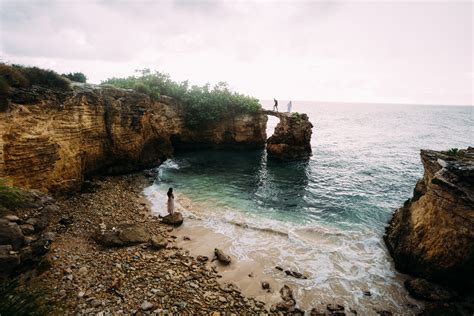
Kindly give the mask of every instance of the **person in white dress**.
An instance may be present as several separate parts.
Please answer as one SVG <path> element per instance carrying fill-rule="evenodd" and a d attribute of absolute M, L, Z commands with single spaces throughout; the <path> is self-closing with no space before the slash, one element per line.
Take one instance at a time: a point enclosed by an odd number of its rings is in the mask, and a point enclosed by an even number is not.
<path fill-rule="evenodd" d="M 169 214 L 173 214 L 174 212 L 174 199 L 173 188 L 169 188 L 168 192 L 167 193 L 168 198 L 167 203 L 167 210 Z"/>
<path fill-rule="evenodd" d="M 287 104 L 287 110 L 289 111 L 286 111 L 290 113 L 292 108 L 292 101 L 288 101 L 290 102 Z"/>

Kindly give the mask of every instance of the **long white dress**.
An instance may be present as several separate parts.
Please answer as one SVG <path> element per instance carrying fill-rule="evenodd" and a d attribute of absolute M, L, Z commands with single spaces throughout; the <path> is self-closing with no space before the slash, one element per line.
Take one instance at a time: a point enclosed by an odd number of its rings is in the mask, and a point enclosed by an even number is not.
<path fill-rule="evenodd" d="M 167 210 L 169 214 L 173 214 L 174 212 L 174 195 L 172 195 L 168 197 L 167 204 Z"/>

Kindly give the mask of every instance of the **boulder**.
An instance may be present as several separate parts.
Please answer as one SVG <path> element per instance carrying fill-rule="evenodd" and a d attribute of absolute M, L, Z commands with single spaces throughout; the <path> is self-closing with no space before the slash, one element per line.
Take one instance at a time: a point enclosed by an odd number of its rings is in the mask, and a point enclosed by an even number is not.
<path fill-rule="evenodd" d="M 266 281 L 262 281 L 261 283 L 262 289 L 266 290 L 270 290 L 270 284 Z"/>
<path fill-rule="evenodd" d="M 21 248 L 25 243 L 25 238 L 19 225 L 15 222 L 11 222 L 8 220 L 2 219 L 0 222 L 0 245 L 12 245 L 13 250 L 17 250 Z"/>
<path fill-rule="evenodd" d="M 150 248 L 157 250 L 159 250 L 163 249 L 167 247 L 168 241 L 164 238 L 163 237 L 154 235 L 150 239 Z"/>
<path fill-rule="evenodd" d="M 405 202 L 403 206 L 396 210 L 386 229 L 384 240 L 390 253 L 394 260 L 396 268 L 402 272 L 455 288 L 474 290 L 474 213 L 474 148 L 470 147 L 463 150 L 445 152 L 428 150 L 422 150 L 420 154 L 424 169 L 423 178 L 419 180 L 414 189 L 413 197 Z"/>
<path fill-rule="evenodd" d="M 231 257 L 223 252 L 223 251 L 217 248 L 215 248 L 214 253 L 217 260 L 221 263 L 225 265 L 227 265 L 231 263 Z"/>
<path fill-rule="evenodd" d="M 8 215 L 4 216 L 4 218 L 5 219 L 12 222 L 19 222 L 20 220 L 20 218 L 18 216 L 14 215 Z"/>
<path fill-rule="evenodd" d="M 455 292 L 421 278 L 414 278 L 416 279 L 406 280 L 404 284 L 407 290 L 412 297 L 423 300 L 430 301 L 447 301 L 452 299 L 457 296 Z"/>
<path fill-rule="evenodd" d="M 284 285 L 280 290 L 280 294 L 282 301 L 278 303 L 274 306 L 277 311 L 279 311 L 289 313 L 294 311 L 295 309 L 296 302 L 293 296 L 293 293 L 291 289 L 286 285 Z"/>
<path fill-rule="evenodd" d="M 101 230 L 97 231 L 93 237 L 96 242 L 104 246 L 109 247 L 117 247 L 128 246 L 147 242 L 150 240 L 150 236 L 147 232 L 142 226 L 135 224 L 123 224 L 116 226 L 109 229 Z"/>
<path fill-rule="evenodd" d="M 280 120 L 275 129 L 274 133 L 267 141 L 267 153 L 269 158 L 282 161 L 299 160 L 304 160 L 310 158 L 312 151 L 310 141 L 311 141 L 312 129 L 313 125 L 309 121 L 307 114 L 291 113 L 283 113 L 271 111 L 264 111 L 266 114 L 278 117 Z"/>
<path fill-rule="evenodd" d="M 180 226 L 183 222 L 183 218 L 181 213 L 179 212 L 175 212 L 175 213 L 164 216 L 161 221 L 162 221 L 162 223 L 175 226 Z"/>
<path fill-rule="evenodd" d="M 31 235 L 35 233 L 35 229 L 33 225 L 29 224 L 22 224 L 24 225 L 20 225 L 20 227 L 22 231 L 25 236 Z"/>

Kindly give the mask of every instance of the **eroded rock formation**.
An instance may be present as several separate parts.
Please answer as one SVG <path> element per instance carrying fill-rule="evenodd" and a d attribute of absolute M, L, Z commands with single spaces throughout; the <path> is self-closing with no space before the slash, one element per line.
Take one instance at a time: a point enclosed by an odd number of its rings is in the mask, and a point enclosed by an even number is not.
<path fill-rule="evenodd" d="M 266 140 L 266 116 L 262 113 L 239 115 L 227 121 L 220 122 L 213 126 L 192 130 L 185 127 L 181 107 L 170 98 L 162 97 L 160 101 L 153 101 L 146 95 L 126 90 L 88 85 L 77 85 L 71 91 L 63 92 L 53 91 L 38 87 L 26 90 L 14 89 L 8 111 L 0 113 L 0 177 L 10 177 L 15 185 L 30 188 L 35 188 L 54 193 L 61 193 L 79 189 L 85 177 L 97 173 L 118 173 L 129 172 L 157 165 L 172 154 L 174 149 L 173 144 L 183 146 L 190 144 L 197 146 L 221 145 L 247 147 L 263 147 Z"/>
<path fill-rule="evenodd" d="M 412 198 L 406 201 L 403 207 L 397 209 L 386 230 L 385 241 L 398 269 L 404 272 L 419 276 L 447 285 L 455 287 L 474 288 L 474 147 L 466 150 L 454 151 L 450 153 L 427 150 L 421 150 L 421 157 L 424 168 L 424 176 L 416 185 Z"/>
<path fill-rule="evenodd" d="M 277 125 L 274 133 L 267 141 L 267 153 L 269 158 L 285 161 L 293 160 L 308 159 L 311 155 L 311 144 L 310 144 L 313 125 L 309 121 L 307 114 L 291 113 L 285 113 L 270 111 L 264 111 L 264 113 L 278 117 L 280 121 Z"/>

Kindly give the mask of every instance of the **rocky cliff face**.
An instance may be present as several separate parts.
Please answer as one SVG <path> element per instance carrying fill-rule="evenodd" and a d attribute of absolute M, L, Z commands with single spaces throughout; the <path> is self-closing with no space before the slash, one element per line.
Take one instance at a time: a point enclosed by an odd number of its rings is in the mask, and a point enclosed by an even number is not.
<path fill-rule="evenodd" d="M 404 206 L 397 209 L 386 230 L 385 241 L 398 269 L 404 272 L 423 277 L 444 284 L 456 287 L 467 287 L 474 288 L 474 148 L 470 148 L 451 154 L 427 150 L 421 150 L 421 157 L 424 167 L 424 176 L 417 184 L 412 198 L 405 202 Z"/>
<path fill-rule="evenodd" d="M 313 126 L 309 121 L 307 114 L 291 113 L 283 113 L 271 111 L 264 111 L 266 114 L 278 117 L 280 121 L 277 125 L 274 133 L 267 141 L 267 153 L 269 158 L 285 161 L 291 160 L 308 159 L 311 155 L 312 150 L 310 144 Z"/>
<path fill-rule="evenodd" d="M 187 144 L 263 147 L 266 140 L 266 116 L 261 113 L 250 115 L 242 115 L 199 130 L 190 130 L 185 127 L 181 107 L 169 98 L 164 97 L 159 101 L 152 101 L 148 96 L 135 92 L 105 87 L 99 88 L 89 85 L 75 86 L 71 92 L 60 92 L 39 88 L 24 90 L 18 89 L 13 91 L 8 111 L 0 113 L 0 177 L 11 177 L 15 185 L 30 188 L 35 188 L 54 193 L 60 193 L 78 189 L 86 176 L 96 173 L 117 173 L 128 172 L 157 165 L 173 153 L 173 142 L 183 146 Z"/>

